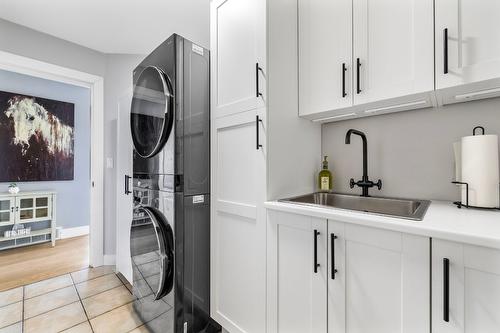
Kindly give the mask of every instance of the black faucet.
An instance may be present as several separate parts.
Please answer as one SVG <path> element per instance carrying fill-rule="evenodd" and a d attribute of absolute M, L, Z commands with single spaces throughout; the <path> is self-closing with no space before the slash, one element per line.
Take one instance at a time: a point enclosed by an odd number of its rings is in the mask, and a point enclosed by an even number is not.
<path fill-rule="evenodd" d="M 346 134 L 345 141 L 346 144 L 350 144 L 350 139 L 352 134 L 358 135 L 362 138 L 363 146 L 363 173 L 362 180 L 355 182 L 353 178 L 350 179 L 350 189 L 354 188 L 355 185 L 362 188 L 362 194 L 361 196 L 365 197 L 369 197 L 368 189 L 375 186 L 381 191 L 382 185 L 382 181 L 379 179 L 377 183 L 369 180 L 368 173 L 367 150 L 367 142 L 366 135 L 362 132 L 354 129 L 350 129 Z"/>

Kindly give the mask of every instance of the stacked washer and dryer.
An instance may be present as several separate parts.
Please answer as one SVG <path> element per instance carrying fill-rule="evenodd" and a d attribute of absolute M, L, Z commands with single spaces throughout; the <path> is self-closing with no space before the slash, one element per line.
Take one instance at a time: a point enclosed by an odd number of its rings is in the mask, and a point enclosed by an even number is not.
<path fill-rule="evenodd" d="M 131 129 L 134 148 L 133 173 L 134 217 L 131 228 L 131 251 L 133 275 L 134 310 L 151 332 L 173 332 L 177 333 L 196 332 L 220 332 L 220 326 L 210 318 L 210 161 L 209 130 L 210 126 L 209 99 L 209 51 L 175 34 L 157 48 L 134 70 L 133 77 L 134 90 L 131 108 Z"/>

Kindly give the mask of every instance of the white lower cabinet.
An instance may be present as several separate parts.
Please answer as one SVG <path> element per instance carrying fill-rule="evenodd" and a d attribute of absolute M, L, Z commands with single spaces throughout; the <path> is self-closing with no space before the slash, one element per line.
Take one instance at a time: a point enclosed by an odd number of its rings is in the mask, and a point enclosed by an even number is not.
<path fill-rule="evenodd" d="M 351 224 L 274 211 L 268 211 L 268 332 L 385 332 L 430 332 L 430 238 Z"/>
<path fill-rule="evenodd" d="M 327 220 L 273 211 L 268 211 L 268 332 L 298 333 L 313 332 L 318 333 L 327 332 Z"/>
<path fill-rule="evenodd" d="M 429 238 L 402 233 L 328 220 L 328 241 L 329 239 L 328 261 L 329 265 L 328 286 L 328 318 L 329 332 L 381 332 L 385 333 L 394 332 L 414 333 L 429 332 L 430 328 L 430 242 Z M 333 276 L 332 268 L 337 271 Z"/>
<path fill-rule="evenodd" d="M 433 320 L 432 333 L 491 333 L 500 331 L 500 251 L 493 249 L 441 240 L 432 239 L 432 316 Z"/>

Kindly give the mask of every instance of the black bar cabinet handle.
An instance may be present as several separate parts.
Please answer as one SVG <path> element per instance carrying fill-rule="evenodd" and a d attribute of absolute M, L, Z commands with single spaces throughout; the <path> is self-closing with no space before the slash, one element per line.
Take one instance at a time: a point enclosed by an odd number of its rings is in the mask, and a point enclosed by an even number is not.
<path fill-rule="evenodd" d="M 331 236 L 331 279 L 334 280 L 335 280 L 335 274 L 337 273 L 337 269 L 335 269 L 335 239 L 337 239 L 337 237 L 336 235 L 332 233 L 330 236 Z"/>
<path fill-rule="evenodd" d="M 317 261 L 317 239 L 319 234 L 320 236 L 320 232 L 319 231 L 315 229 L 314 232 L 314 273 L 317 273 L 317 269 L 320 265 Z"/>
<path fill-rule="evenodd" d="M 357 58 L 357 76 L 357 94 L 359 94 L 361 93 L 360 84 L 360 69 L 361 65 L 360 58 Z"/>
<path fill-rule="evenodd" d="M 444 74 L 448 74 L 448 28 L 445 28 L 443 31 L 443 47 L 444 55 L 443 53 L 444 70 Z"/>
<path fill-rule="evenodd" d="M 258 149 L 262 148 L 262 144 L 260 144 L 259 139 L 259 126 L 262 121 L 257 114 L 256 119 L 256 150 L 260 150 Z"/>
<path fill-rule="evenodd" d="M 342 63 L 342 96 L 343 98 L 347 96 L 346 90 L 345 87 L 345 77 L 347 69 L 345 63 Z"/>
<path fill-rule="evenodd" d="M 444 257 L 443 262 L 443 319 L 445 322 L 449 322 L 449 259 Z"/>
<path fill-rule="evenodd" d="M 256 83 L 256 96 L 257 98 L 263 95 L 260 93 L 259 88 L 259 71 L 262 70 L 259 66 L 259 63 L 256 63 L 255 67 Z"/>
<path fill-rule="evenodd" d="M 131 177 L 127 175 L 125 175 L 125 192 L 124 190 L 125 195 L 127 195 L 131 193 L 132 193 L 129 189 L 129 182 Z"/>

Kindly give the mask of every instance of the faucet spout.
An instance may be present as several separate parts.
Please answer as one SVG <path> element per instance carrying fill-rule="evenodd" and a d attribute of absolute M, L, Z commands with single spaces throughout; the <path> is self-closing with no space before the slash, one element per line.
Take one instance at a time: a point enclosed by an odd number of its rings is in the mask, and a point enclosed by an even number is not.
<path fill-rule="evenodd" d="M 352 188 L 356 185 L 362 188 L 362 196 L 368 196 L 368 190 L 370 187 L 377 186 L 380 191 L 382 184 L 380 179 L 376 184 L 369 180 L 368 173 L 367 147 L 367 140 L 366 135 L 362 132 L 358 130 L 353 129 L 349 129 L 346 134 L 345 141 L 346 144 L 350 144 L 351 139 L 351 135 L 354 134 L 360 136 L 362 140 L 363 148 L 363 175 L 361 181 L 355 182 L 352 178 L 350 181 L 350 187 Z"/>
<path fill-rule="evenodd" d="M 362 139 L 364 144 L 366 145 L 367 139 L 366 140 L 366 135 L 362 132 L 358 130 L 353 129 L 349 129 L 346 134 L 345 141 L 346 144 L 350 144 L 350 138 L 352 134 L 354 134 L 360 136 L 361 136 Z"/>
<path fill-rule="evenodd" d="M 367 150 L 367 140 L 366 135 L 362 132 L 358 130 L 352 129 L 351 129 L 346 133 L 345 142 L 346 144 L 350 144 L 351 135 L 354 134 L 360 136 L 362 140 L 363 148 L 363 180 L 368 180 L 368 171 Z"/>

